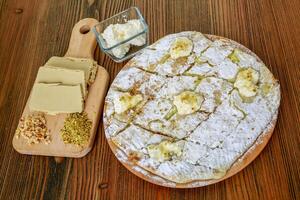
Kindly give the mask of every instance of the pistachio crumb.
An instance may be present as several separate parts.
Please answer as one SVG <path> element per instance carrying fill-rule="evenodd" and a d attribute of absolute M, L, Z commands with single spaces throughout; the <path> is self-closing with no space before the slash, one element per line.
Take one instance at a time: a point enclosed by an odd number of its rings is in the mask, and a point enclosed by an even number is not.
<path fill-rule="evenodd" d="M 65 119 L 64 126 L 61 130 L 62 140 L 63 138 L 64 143 L 69 144 L 74 144 L 80 146 L 81 146 L 85 145 L 88 141 L 90 136 L 90 132 L 92 124 L 92 121 L 90 120 L 85 112 L 81 113 L 73 113 L 71 114 Z"/>

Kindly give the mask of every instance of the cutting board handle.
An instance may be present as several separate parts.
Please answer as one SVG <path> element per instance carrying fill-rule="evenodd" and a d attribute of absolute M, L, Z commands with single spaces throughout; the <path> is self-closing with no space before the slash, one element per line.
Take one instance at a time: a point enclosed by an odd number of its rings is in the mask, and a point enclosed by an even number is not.
<path fill-rule="evenodd" d="M 100 23 L 96 19 L 92 18 L 87 18 L 80 20 L 73 28 L 69 45 L 67 52 L 65 56 L 72 57 L 87 58 L 91 58 L 92 60 L 94 56 L 94 52 L 96 45 L 96 38 L 93 32 L 92 33 L 92 29 L 96 24 Z"/>

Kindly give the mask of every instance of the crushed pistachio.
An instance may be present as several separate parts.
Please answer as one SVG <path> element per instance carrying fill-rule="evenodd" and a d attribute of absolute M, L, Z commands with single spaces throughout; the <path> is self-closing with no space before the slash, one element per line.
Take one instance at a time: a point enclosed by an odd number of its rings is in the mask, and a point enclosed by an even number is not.
<path fill-rule="evenodd" d="M 195 61 L 196 64 L 200 64 L 204 63 L 199 56 L 196 56 Z"/>
<path fill-rule="evenodd" d="M 164 119 L 168 120 L 174 116 L 177 112 L 177 110 L 176 106 L 173 106 L 170 110 L 165 116 Z"/>
<path fill-rule="evenodd" d="M 200 84 L 204 77 L 202 76 L 198 76 L 198 78 L 194 81 L 195 87 L 194 89 L 196 89 L 199 84 Z"/>
<path fill-rule="evenodd" d="M 238 49 L 234 49 L 234 50 L 228 57 L 232 62 L 237 63 L 240 61 L 238 57 L 237 56 L 237 55 L 239 51 Z"/>
<path fill-rule="evenodd" d="M 166 54 L 159 60 L 158 64 L 163 64 L 170 58 L 170 54 Z"/>
<path fill-rule="evenodd" d="M 92 121 L 90 120 L 85 112 L 81 113 L 73 113 L 69 115 L 68 116 L 65 120 L 64 122 L 64 126 L 61 130 L 62 140 L 63 138 L 64 143 L 69 144 L 74 144 L 80 146 L 81 146 L 85 145 L 88 141 L 90 136 L 90 132 L 92 124 Z"/>
<path fill-rule="evenodd" d="M 152 72 L 154 72 L 156 68 L 156 64 L 151 64 L 147 67 L 147 71 Z"/>
<path fill-rule="evenodd" d="M 214 96 L 214 100 L 217 105 L 220 105 L 222 102 L 221 97 L 222 95 L 220 90 L 217 90 L 213 92 Z"/>

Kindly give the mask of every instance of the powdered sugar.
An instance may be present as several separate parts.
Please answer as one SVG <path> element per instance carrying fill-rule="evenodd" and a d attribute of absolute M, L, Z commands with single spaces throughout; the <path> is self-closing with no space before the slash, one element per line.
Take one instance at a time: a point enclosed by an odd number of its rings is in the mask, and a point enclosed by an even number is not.
<path fill-rule="evenodd" d="M 176 183 L 189 183 L 188 186 L 195 187 L 210 183 L 210 179 L 218 179 L 224 176 L 229 169 L 241 160 L 245 152 L 251 152 L 251 146 L 262 137 L 265 132 L 274 126 L 269 124 L 276 119 L 280 98 L 280 92 L 279 85 L 265 66 L 254 57 L 240 50 L 237 56 L 239 60 L 235 63 L 228 58 L 236 47 L 223 40 L 210 41 L 200 33 L 192 32 L 185 32 L 178 34 L 172 34 L 158 41 L 133 59 L 131 66 L 122 71 L 111 86 L 121 91 L 109 90 L 107 98 L 107 106 L 104 117 L 106 136 L 111 138 L 115 145 L 125 153 L 118 150 L 116 154 L 119 160 L 130 164 L 135 171 L 142 174 L 153 181 L 169 187 L 175 187 Z M 111 107 L 111 103 L 117 94 L 124 91 L 131 91 L 134 86 L 134 93 L 143 94 L 146 101 L 127 118 L 118 119 Z M 253 98 L 245 100 L 232 85 L 240 68 L 251 67 L 260 73 L 257 95 Z M 173 97 L 184 91 L 193 91 L 202 95 L 204 99 L 200 109 L 196 112 L 188 115 L 182 116 L 174 112 Z M 171 160 L 158 161 L 151 157 L 147 149 L 151 144 L 158 144 L 166 140 L 171 141 L 179 139 L 184 144 L 181 148 L 182 152 L 179 156 L 172 156 Z M 185 60 L 172 60 L 168 55 L 170 45 L 177 36 L 190 38 L 194 45 L 193 53 Z M 132 154 L 139 160 L 134 164 L 129 161 Z M 202 63 L 196 62 L 195 56 L 199 56 Z M 269 88 L 264 92 L 263 87 Z"/>

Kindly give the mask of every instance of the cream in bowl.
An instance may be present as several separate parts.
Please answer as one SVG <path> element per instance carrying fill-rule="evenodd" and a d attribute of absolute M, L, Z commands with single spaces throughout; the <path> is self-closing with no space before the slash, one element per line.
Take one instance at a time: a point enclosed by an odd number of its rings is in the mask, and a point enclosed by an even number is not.
<path fill-rule="evenodd" d="M 101 50 L 111 57 L 115 62 L 121 62 L 132 57 L 134 55 L 139 51 L 147 46 L 148 46 L 148 27 L 138 8 L 132 7 L 112 17 L 101 22 L 93 28 L 95 34 Z"/>

